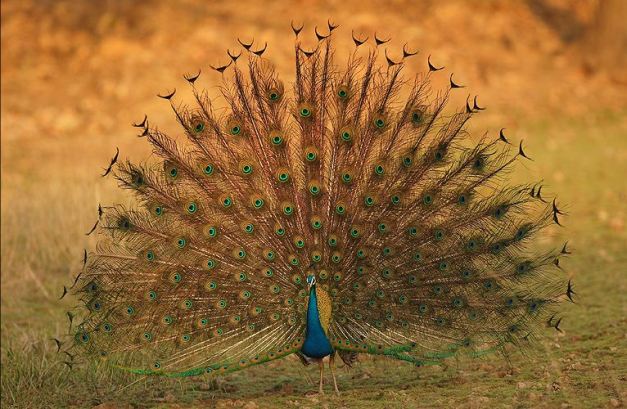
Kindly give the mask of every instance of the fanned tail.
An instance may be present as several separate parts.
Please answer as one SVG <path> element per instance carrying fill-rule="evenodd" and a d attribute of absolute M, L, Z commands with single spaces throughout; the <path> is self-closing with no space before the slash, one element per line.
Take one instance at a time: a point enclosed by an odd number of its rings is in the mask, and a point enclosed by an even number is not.
<path fill-rule="evenodd" d="M 159 164 L 111 163 L 110 169 L 122 187 L 134 192 L 136 205 L 104 207 L 96 231 L 102 236 L 97 248 L 86 257 L 84 270 L 71 290 L 86 307 L 78 319 L 71 316 L 73 341 L 63 348 L 70 355 L 76 350 L 104 358 L 135 373 L 180 376 L 230 372 L 299 352 L 305 335 L 307 295 L 305 276 L 315 273 L 317 282 L 332 298 L 329 339 L 345 361 L 352 364 L 356 353 L 381 354 L 423 366 L 456 354 L 478 356 L 505 349 L 508 344 L 522 346 L 556 315 L 557 305 L 564 297 L 558 259 L 568 251 L 538 251 L 535 240 L 548 225 L 559 223 L 557 206 L 544 199 L 535 185 L 508 185 L 506 176 L 518 158 L 528 158 L 521 147 L 514 149 L 504 135 L 474 139 L 467 135 L 466 124 L 481 108 L 474 102 L 452 112 L 446 108 L 451 92 L 460 87 L 453 82 L 446 90 L 432 91 L 430 80 L 440 70 L 429 61 L 427 72 L 407 81 L 403 75 L 407 59 L 415 54 L 405 49 L 399 62 L 388 57 L 385 41 L 375 36 L 375 48 L 366 49 L 365 42 L 353 36 L 356 47 L 343 67 L 335 64 L 331 33 L 336 27 L 329 24 L 329 35 L 317 31 L 317 48 L 304 50 L 295 27 L 295 83 L 289 91 L 263 55 L 266 50 L 240 41 L 248 58 L 231 55 L 231 63 L 215 69 L 223 75 L 222 95 L 227 107 L 215 109 L 206 91 L 196 89 L 198 75 L 187 77 L 195 99 L 193 106 L 177 105 L 175 91 L 166 96 L 187 138 L 182 144 L 144 120 L 137 125 L 160 159 Z"/>

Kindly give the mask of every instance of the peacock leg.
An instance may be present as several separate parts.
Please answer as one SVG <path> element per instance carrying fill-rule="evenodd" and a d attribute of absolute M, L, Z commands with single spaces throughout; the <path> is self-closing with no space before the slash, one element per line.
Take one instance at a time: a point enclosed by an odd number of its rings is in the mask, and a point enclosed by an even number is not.
<path fill-rule="evenodd" d="M 319 390 L 319 394 L 323 395 L 324 394 L 323 385 L 323 372 L 324 366 L 323 361 L 321 358 L 319 361 L 320 377 Z"/>
<path fill-rule="evenodd" d="M 329 365 L 333 380 L 336 394 L 339 395 L 339 392 L 336 379 L 335 372 L 335 353 L 334 353 L 330 355 Z"/>

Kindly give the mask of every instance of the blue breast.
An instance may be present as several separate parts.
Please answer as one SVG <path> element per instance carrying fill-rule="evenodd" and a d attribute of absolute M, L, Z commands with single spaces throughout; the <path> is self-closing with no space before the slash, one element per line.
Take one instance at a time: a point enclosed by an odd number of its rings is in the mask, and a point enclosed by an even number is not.
<path fill-rule="evenodd" d="M 307 323 L 305 336 L 305 340 L 301 349 L 301 352 L 308 357 L 313 358 L 322 358 L 333 353 L 334 351 L 321 325 L 317 305 L 317 300 L 315 290 L 315 286 L 312 286 L 309 296 L 309 300 L 307 312 Z"/>

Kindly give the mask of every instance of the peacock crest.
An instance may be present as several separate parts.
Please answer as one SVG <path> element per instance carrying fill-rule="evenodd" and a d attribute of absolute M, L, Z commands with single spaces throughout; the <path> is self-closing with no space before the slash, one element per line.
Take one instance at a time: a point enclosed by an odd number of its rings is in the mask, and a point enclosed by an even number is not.
<path fill-rule="evenodd" d="M 383 355 L 419 366 L 433 364 L 453 355 L 477 356 L 506 350 L 509 345 L 524 347 L 547 322 L 558 329 L 556 306 L 566 297 L 564 279 L 559 273 L 559 259 L 568 249 L 539 251 L 535 240 L 544 228 L 559 221 L 560 209 L 542 197 L 540 184 L 511 185 L 505 176 L 517 159 L 527 157 L 521 145 L 513 147 L 504 135 L 469 138 L 464 126 L 482 108 L 474 101 L 451 113 L 444 112 L 451 93 L 461 87 L 451 79 L 447 89 L 432 91 L 430 80 L 440 69 L 429 60 L 425 72 L 407 80 L 402 71 L 413 53 L 406 48 L 397 62 L 380 51 L 386 41 L 376 36 L 370 49 L 365 38 L 353 37 L 355 48 L 341 67 L 334 62 L 333 25 L 325 35 L 316 30 L 317 48 L 304 50 L 299 39 L 302 27 L 295 27 L 295 81 L 286 86 L 261 50 L 241 41 L 242 54 L 229 53 L 232 62 L 216 69 L 223 74 L 221 107 L 195 85 L 198 75 L 187 78 L 196 101 L 190 106 L 174 103 L 175 92 L 160 96 L 169 101 L 187 139 L 179 143 L 144 120 L 137 125 L 161 161 L 144 165 L 113 160 L 110 169 L 122 188 L 131 190 L 137 199 L 134 206 L 115 205 L 103 208 L 95 231 L 101 235 L 97 247 L 85 256 L 84 269 L 70 290 L 82 302 L 64 350 L 71 356 L 97 356 L 138 374 L 181 376 L 231 372 L 298 353 L 306 362 L 338 354 L 349 363 L 356 353 Z"/>

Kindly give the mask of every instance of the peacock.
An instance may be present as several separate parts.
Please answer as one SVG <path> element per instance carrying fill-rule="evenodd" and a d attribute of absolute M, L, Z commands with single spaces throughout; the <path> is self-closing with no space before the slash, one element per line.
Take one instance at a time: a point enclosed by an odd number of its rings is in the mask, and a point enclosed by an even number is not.
<path fill-rule="evenodd" d="M 280 80 L 273 65 L 263 55 L 267 47 L 239 40 L 240 52 L 229 51 L 229 64 L 212 68 L 222 75 L 221 99 L 213 99 L 195 83 L 201 73 L 185 76 L 195 100 L 191 106 L 175 102 L 175 91 L 159 96 L 169 103 L 184 133 L 178 140 L 144 120 L 134 124 L 153 147 L 156 163 L 118 162 L 119 149 L 104 174 L 113 174 L 121 188 L 133 191 L 134 205 L 99 206 L 99 219 L 93 229 L 100 237 L 94 251 L 84 253 L 83 267 L 72 286 L 63 289 L 77 299 L 77 310 L 68 312 L 71 323 L 67 341 L 59 347 L 72 359 L 97 357 L 133 374 L 175 377 L 224 374 L 295 355 L 305 364 L 319 364 L 319 393 L 323 393 L 324 361 L 327 357 L 336 393 L 335 358 L 353 366 L 360 354 L 382 355 L 414 366 L 435 365 L 452 356 L 478 357 L 493 353 L 502 354 L 531 345 L 543 326 L 560 330 L 559 304 L 575 294 L 559 265 L 560 258 L 571 253 L 567 246 L 543 251 L 537 239 L 543 228 L 558 223 L 564 212 L 542 194 L 541 183 L 513 185 L 506 176 L 516 161 L 529 159 L 521 143 L 513 145 L 503 131 L 474 137 L 466 130 L 469 119 L 484 109 L 470 96 L 461 108 L 445 109 L 452 93 L 463 86 L 448 77 L 447 86 L 434 91 L 430 81 L 443 70 L 428 58 L 425 71 L 408 80 L 402 71 L 415 53 L 405 45 L 398 60 L 388 55 L 386 38 L 351 35 L 355 46 L 342 64 L 336 62 L 332 40 L 336 26 L 329 22 L 323 33 L 316 27 L 315 49 L 302 46 L 302 26 L 291 25 L 295 36 L 295 81 L 288 87 Z"/>

